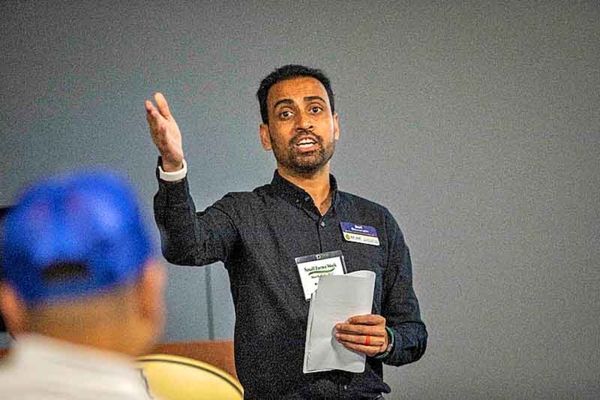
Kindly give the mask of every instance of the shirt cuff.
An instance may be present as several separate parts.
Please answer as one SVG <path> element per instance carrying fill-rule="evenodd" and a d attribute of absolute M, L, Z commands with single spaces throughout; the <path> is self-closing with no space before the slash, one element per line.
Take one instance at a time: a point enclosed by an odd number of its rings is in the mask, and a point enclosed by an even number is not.
<path fill-rule="evenodd" d="M 392 352 L 394 347 L 395 337 L 394 333 L 392 329 L 386 326 L 385 328 L 387 332 L 389 341 L 386 351 L 374 357 L 375 359 L 382 360 L 386 359 L 391 353 Z"/>
<path fill-rule="evenodd" d="M 165 172 L 160 164 L 158 166 L 159 174 L 159 178 L 164 181 L 170 182 L 174 182 L 179 181 L 185 178 L 187 174 L 187 164 L 185 159 L 182 160 L 183 166 L 180 170 L 172 172 Z"/>

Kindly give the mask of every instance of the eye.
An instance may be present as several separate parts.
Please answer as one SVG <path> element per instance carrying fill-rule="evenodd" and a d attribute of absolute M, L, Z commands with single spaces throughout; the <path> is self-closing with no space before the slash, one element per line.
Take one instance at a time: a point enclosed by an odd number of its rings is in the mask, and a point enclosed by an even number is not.
<path fill-rule="evenodd" d="M 309 110 L 310 110 L 311 113 L 316 114 L 317 114 L 324 110 L 323 109 L 321 106 L 311 106 Z"/>
<path fill-rule="evenodd" d="M 286 110 L 279 113 L 279 117 L 282 119 L 286 119 L 290 118 L 293 114 L 291 111 L 287 110 Z"/>

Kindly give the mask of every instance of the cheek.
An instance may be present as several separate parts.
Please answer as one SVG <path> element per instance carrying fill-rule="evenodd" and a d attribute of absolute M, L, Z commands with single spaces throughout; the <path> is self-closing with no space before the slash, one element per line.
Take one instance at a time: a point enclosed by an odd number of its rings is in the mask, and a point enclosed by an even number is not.
<path fill-rule="evenodd" d="M 332 118 L 324 118 L 318 121 L 318 125 L 323 133 L 327 132 L 327 133 L 332 135 L 333 136 L 335 132 L 335 124 Z"/>
<path fill-rule="evenodd" d="M 284 125 L 279 124 L 270 129 L 270 138 L 273 145 L 281 147 L 281 145 L 287 145 L 289 140 L 293 137 L 293 132 L 290 132 L 290 129 Z"/>

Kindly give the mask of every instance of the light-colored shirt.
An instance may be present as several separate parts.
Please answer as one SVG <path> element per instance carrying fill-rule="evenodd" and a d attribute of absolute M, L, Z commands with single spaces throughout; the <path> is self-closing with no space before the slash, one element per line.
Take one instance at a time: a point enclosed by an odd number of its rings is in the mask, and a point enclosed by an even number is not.
<path fill-rule="evenodd" d="M 107 399 L 148 400 L 153 398 L 148 394 L 146 382 L 140 370 L 136 369 L 132 361 L 125 356 L 65 342 L 38 335 L 22 335 L 15 343 L 9 355 L 0 362 L 0 400 L 7 400 L 66 400 L 92 400 Z"/>

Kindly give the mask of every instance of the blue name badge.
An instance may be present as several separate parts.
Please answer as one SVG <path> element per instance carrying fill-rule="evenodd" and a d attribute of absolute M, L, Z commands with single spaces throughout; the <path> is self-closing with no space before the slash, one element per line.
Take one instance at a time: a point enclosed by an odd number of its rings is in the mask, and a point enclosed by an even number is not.
<path fill-rule="evenodd" d="M 349 242 L 353 242 L 366 244 L 370 245 L 379 246 L 380 244 L 377 233 L 376 229 L 374 227 L 363 225 L 347 222 L 341 222 L 341 227 L 343 234 L 344 239 Z"/>

